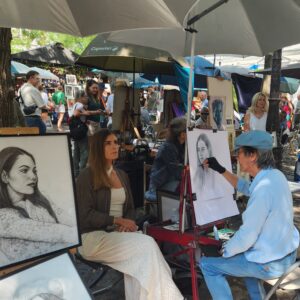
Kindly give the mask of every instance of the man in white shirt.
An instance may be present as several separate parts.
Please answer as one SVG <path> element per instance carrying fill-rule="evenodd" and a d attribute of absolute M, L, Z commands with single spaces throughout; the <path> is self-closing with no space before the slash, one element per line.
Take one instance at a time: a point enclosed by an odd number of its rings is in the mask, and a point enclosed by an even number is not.
<path fill-rule="evenodd" d="M 26 125 L 29 127 L 39 127 L 39 133 L 43 136 L 46 132 L 46 127 L 45 123 L 41 120 L 41 109 L 48 109 L 47 105 L 43 102 L 42 96 L 38 88 L 40 84 L 40 77 L 38 72 L 34 71 L 29 71 L 26 75 L 27 82 L 20 88 L 19 93 L 21 97 L 21 102 L 23 102 L 23 109 L 22 109 L 25 119 Z M 33 109 L 32 113 L 26 113 L 26 109 L 24 110 L 25 107 L 32 107 Z"/>
<path fill-rule="evenodd" d="M 109 120 L 108 118 L 107 128 L 111 129 L 112 127 L 112 117 L 113 109 L 114 97 L 114 93 L 112 92 L 113 93 L 109 95 L 106 105 L 106 111 L 109 117 L 108 116 Z"/>

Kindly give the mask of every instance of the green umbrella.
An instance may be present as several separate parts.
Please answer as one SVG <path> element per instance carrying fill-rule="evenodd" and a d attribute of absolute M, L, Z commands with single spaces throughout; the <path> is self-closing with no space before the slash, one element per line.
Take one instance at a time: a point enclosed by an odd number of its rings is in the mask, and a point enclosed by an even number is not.
<path fill-rule="evenodd" d="M 280 92 L 285 93 L 293 94 L 297 92 L 298 89 L 300 84 L 300 80 L 298 79 L 286 77 L 281 77 L 280 80 Z"/>

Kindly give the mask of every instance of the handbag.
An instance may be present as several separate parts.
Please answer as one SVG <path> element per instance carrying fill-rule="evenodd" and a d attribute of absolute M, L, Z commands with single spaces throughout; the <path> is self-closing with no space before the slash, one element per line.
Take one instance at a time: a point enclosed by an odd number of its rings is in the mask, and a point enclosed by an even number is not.
<path fill-rule="evenodd" d="M 24 115 L 28 116 L 29 115 L 33 114 L 36 110 L 38 106 L 36 105 L 26 106 L 22 97 L 21 92 L 20 90 L 20 95 L 16 100 L 21 103 L 23 104 L 23 111 Z"/>
<path fill-rule="evenodd" d="M 72 116 L 69 120 L 69 124 L 70 136 L 72 139 L 76 141 L 81 140 L 87 136 L 88 128 L 86 124 L 86 123 L 81 121 L 80 117 L 78 117 Z"/>

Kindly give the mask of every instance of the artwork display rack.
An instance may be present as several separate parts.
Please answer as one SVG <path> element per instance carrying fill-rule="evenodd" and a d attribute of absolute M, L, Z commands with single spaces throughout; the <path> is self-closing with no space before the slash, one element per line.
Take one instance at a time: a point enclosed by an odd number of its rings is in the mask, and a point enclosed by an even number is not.
<path fill-rule="evenodd" d="M 196 265 L 195 258 L 195 252 L 197 245 L 202 246 L 214 246 L 219 247 L 221 246 L 221 242 L 205 235 L 205 233 L 212 231 L 212 227 L 215 225 L 224 225 L 223 221 L 214 222 L 201 227 L 196 224 L 193 201 L 193 196 L 191 187 L 190 172 L 189 167 L 187 164 L 183 169 L 180 187 L 179 225 L 179 230 L 171 230 L 164 228 L 164 224 L 152 224 L 147 226 L 147 234 L 153 237 L 158 243 L 163 242 L 167 242 L 182 246 L 184 249 L 171 255 L 175 258 L 184 254 L 188 254 L 189 258 L 190 266 L 193 300 L 199 300 Z M 185 209 L 188 208 L 191 218 L 191 223 L 192 231 L 185 231 L 184 227 L 185 221 Z"/>

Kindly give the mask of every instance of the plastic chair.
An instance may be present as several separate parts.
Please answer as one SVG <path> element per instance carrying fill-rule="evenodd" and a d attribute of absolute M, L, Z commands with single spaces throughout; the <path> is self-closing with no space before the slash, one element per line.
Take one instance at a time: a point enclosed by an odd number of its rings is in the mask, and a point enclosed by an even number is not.
<path fill-rule="evenodd" d="M 300 300 L 300 267 L 300 260 L 298 257 L 297 260 L 292 266 L 291 265 L 288 269 L 282 276 L 277 279 L 270 280 L 266 280 L 264 281 L 273 286 L 264 299 L 265 300 L 269 300 L 274 293 L 275 293 L 277 289 L 291 290 L 295 290 L 296 294 L 294 298 Z"/>

